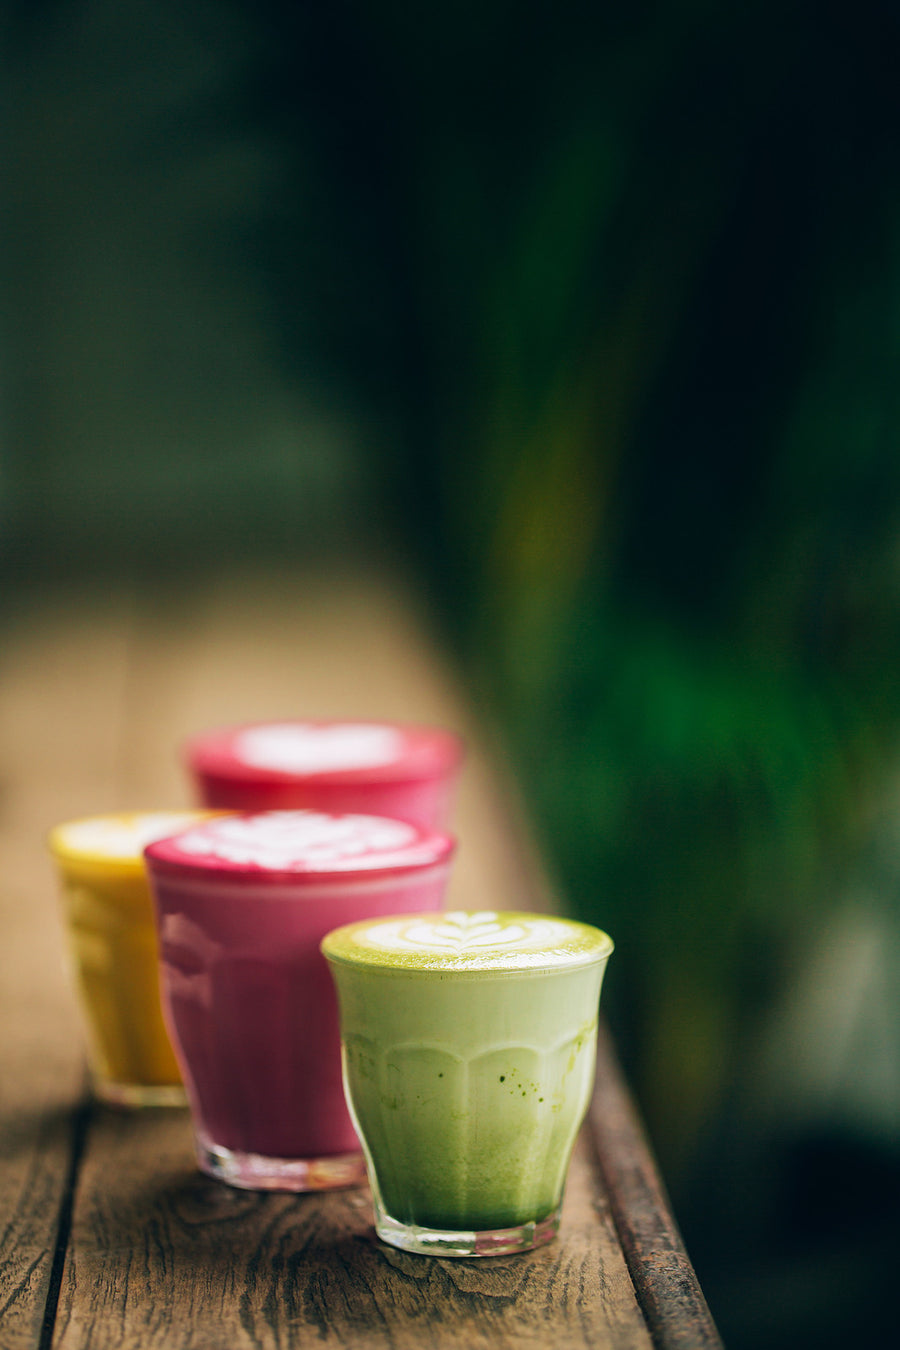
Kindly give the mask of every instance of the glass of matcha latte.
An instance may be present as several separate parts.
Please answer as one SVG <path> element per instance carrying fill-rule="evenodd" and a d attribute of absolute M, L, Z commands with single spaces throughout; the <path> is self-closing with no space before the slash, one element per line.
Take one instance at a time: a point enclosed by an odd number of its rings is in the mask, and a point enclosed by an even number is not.
<path fill-rule="evenodd" d="M 348 924 L 330 933 L 322 943 L 339 995 L 345 1095 L 365 1152 L 379 1238 L 407 1251 L 446 1256 L 481 1256 L 527 1250 L 551 1240 L 558 1230 L 561 1201 L 571 1152 L 593 1086 L 599 994 L 613 940 L 597 928 L 560 918 L 529 913 L 485 911 L 411 914 Z"/>

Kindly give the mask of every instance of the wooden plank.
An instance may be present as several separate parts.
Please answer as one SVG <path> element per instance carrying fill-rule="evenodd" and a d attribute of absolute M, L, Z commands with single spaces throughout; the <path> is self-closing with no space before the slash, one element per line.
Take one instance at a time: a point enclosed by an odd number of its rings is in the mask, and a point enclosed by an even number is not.
<path fill-rule="evenodd" d="M 401 1350 L 424 1345 L 440 1350 L 515 1350 L 519 1347 L 649 1350 L 650 1342 L 586 1146 L 580 1147 L 573 1166 L 559 1240 L 536 1252 L 481 1261 L 455 1261 L 414 1256 L 383 1245 L 373 1236 L 370 1195 L 364 1189 L 301 1197 L 252 1194 L 231 1189 L 201 1176 L 193 1166 L 187 1122 L 181 1113 L 153 1113 L 136 1117 L 102 1110 L 95 1124 L 83 1173 L 55 1343 L 59 1350 L 108 1350 L 129 1345 L 146 1350 L 273 1350 L 317 1344 L 361 1350 Z"/>
<path fill-rule="evenodd" d="M 720 1350 L 721 1341 L 668 1204 L 668 1200 L 612 1050 L 607 1031 L 601 1026 L 598 1048 L 597 1080 L 589 1116 L 602 1181 L 640 1303 L 658 1350 Z"/>
<path fill-rule="evenodd" d="M 80 1030 L 62 961 L 55 883 L 44 848 L 45 831 L 61 818 L 105 810 L 183 805 L 191 794 L 175 748 L 189 734 L 212 724 L 274 716 L 375 716 L 439 722 L 463 733 L 471 744 L 456 815 L 461 847 L 449 899 L 460 906 L 546 908 L 553 889 L 535 859 L 514 795 L 484 728 L 473 724 L 460 690 L 410 596 L 382 579 L 319 580 L 249 574 L 165 596 L 126 598 L 41 612 L 7 631 L 0 670 L 0 837 L 6 869 L 0 899 L 0 1343 L 8 1350 L 165 1346 L 166 1350 L 298 1346 L 314 1342 L 353 1347 L 460 1346 L 650 1347 L 718 1344 L 621 1085 L 603 1055 L 591 1135 L 582 1135 L 573 1163 L 559 1242 L 525 1256 L 461 1262 L 414 1257 L 376 1242 L 366 1191 L 304 1197 L 249 1195 L 201 1177 L 193 1162 L 186 1111 L 130 1114 L 83 1106 Z M 617 1173 L 619 1151 L 628 1161 L 622 1178 Z"/>
<path fill-rule="evenodd" d="M 437 1261 L 403 1254 L 376 1242 L 365 1192 L 302 1197 L 247 1195 L 202 1178 L 193 1165 L 186 1115 L 161 1112 L 132 1116 L 100 1110 L 91 1124 L 79 1181 L 53 1344 L 60 1350 L 83 1346 L 286 1347 L 318 1340 L 347 1347 L 420 1345 L 424 1331 L 433 1346 L 649 1347 L 650 1341 L 612 1223 L 599 1191 L 588 1151 L 581 1147 L 573 1168 L 561 1240 L 537 1253 L 482 1262 Z M 544 881 L 527 863 L 503 795 L 443 662 L 394 589 L 370 583 L 345 587 L 259 583 L 250 578 L 140 611 L 131 631 L 120 772 L 121 805 L 146 806 L 180 801 L 187 788 L 173 749 L 186 734 L 207 725 L 246 718 L 294 715 L 369 715 L 441 722 L 463 732 L 473 745 L 459 800 L 458 825 L 462 843 L 451 903 L 526 908 L 540 902 Z"/>
<path fill-rule="evenodd" d="M 3 1350 L 30 1350 L 41 1343 L 46 1310 L 60 1272 L 55 1262 L 60 1225 L 65 1230 L 71 1183 L 83 1120 L 79 1107 L 84 1093 L 82 1043 L 74 997 L 64 971 L 64 950 L 57 910 L 55 881 L 44 844 L 47 830 L 58 820 L 85 810 L 108 809 L 115 796 L 119 723 L 126 665 L 127 610 L 115 600 L 69 616 L 53 610 L 4 623 L 0 664 L 0 854 L 3 870 L 0 892 L 0 1323 Z"/>

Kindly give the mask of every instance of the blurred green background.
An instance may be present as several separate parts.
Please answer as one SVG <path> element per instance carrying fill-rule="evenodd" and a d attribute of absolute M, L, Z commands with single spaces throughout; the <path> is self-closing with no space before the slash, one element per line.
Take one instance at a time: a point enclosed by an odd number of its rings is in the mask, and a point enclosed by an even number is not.
<path fill-rule="evenodd" d="M 896 77 L 900 15 L 889 0 L 809 6 L 784 0 L 734 7 L 693 0 L 618 5 L 461 0 L 443 8 L 361 0 L 285 4 L 269 0 L 21 0 L 3 6 L 3 419 L 0 446 L 0 581 L 8 598 L 72 578 L 162 580 L 246 560 L 298 567 L 399 559 L 426 593 L 486 722 L 500 726 L 566 905 L 612 931 L 619 946 L 603 998 L 702 1283 L 729 1347 L 842 1346 L 864 1318 L 870 1337 L 891 1325 L 884 1273 L 897 1258 L 900 1191 L 900 454 L 900 85 Z"/>

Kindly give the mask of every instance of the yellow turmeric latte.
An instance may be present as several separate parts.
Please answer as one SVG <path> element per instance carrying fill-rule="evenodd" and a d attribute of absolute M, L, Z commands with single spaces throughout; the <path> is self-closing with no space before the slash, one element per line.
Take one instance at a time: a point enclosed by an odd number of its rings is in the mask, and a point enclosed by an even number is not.
<path fill-rule="evenodd" d="M 84 1015 L 90 1069 L 98 1097 L 122 1105 L 182 1104 L 184 1097 L 180 1073 L 163 1020 L 158 989 L 158 952 L 151 895 L 141 852 L 146 844 L 186 829 L 210 813 L 181 811 L 128 813 L 86 818 L 57 825 L 48 841 L 60 877 L 63 913 L 73 977 Z"/>

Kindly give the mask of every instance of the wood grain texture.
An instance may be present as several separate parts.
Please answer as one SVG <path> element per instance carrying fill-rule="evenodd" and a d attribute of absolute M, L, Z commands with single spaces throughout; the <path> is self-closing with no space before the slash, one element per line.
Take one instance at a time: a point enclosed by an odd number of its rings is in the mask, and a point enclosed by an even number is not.
<path fill-rule="evenodd" d="M 153 1350 L 271 1350 L 319 1343 L 362 1350 L 428 1346 L 442 1350 L 556 1346 L 560 1349 L 649 1350 L 651 1344 L 586 1144 L 580 1145 L 573 1165 L 560 1239 L 539 1251 L 514 1257 L 459 1261 L 413 1256 L 385 1246 L 374 1237 L 369 1192 L 357 1190 L 314 1196 L 272 1196 L 237 1191 L 201 1176 L 194 1167 L 187 1119 L 183 1113 L 145 1113 L 137 1117 L 102 1110 L 96 1117 L 83 1170 L 57 1324 L 56 1350 L 106 1350 L 127 1345 Z"/>
<path fill-rule="evenodd" d="M 668 1200 L 610 1044 L 608 1032 L 601 1026 L 598 1048 L 597 1079 L 589 1115 L 602 1180 L 638 1297 L 658 1350 L 721 1350 L 721 1341 L 668 1204 Z"/>
<path fill-rule="evenodd" d="M 5 625 L 0 651 L 0 1099 L 0 1344 L 4 1350 L 30 1350 L 39 1345 L 53 1279 L 59 1223 L 64 1222 L 84 1089 L 84 1073 L 77 1008 L 64 968 L 64 947 L 57 909 L 55 880 L 44 843 L 47 830 L 58 820 L 79 811 L 107 809 L 116 792 L 117 750 L 126 664 L 127 611 L 116 600 L 88 610 L 88 622 L 54 611 Z"/>

